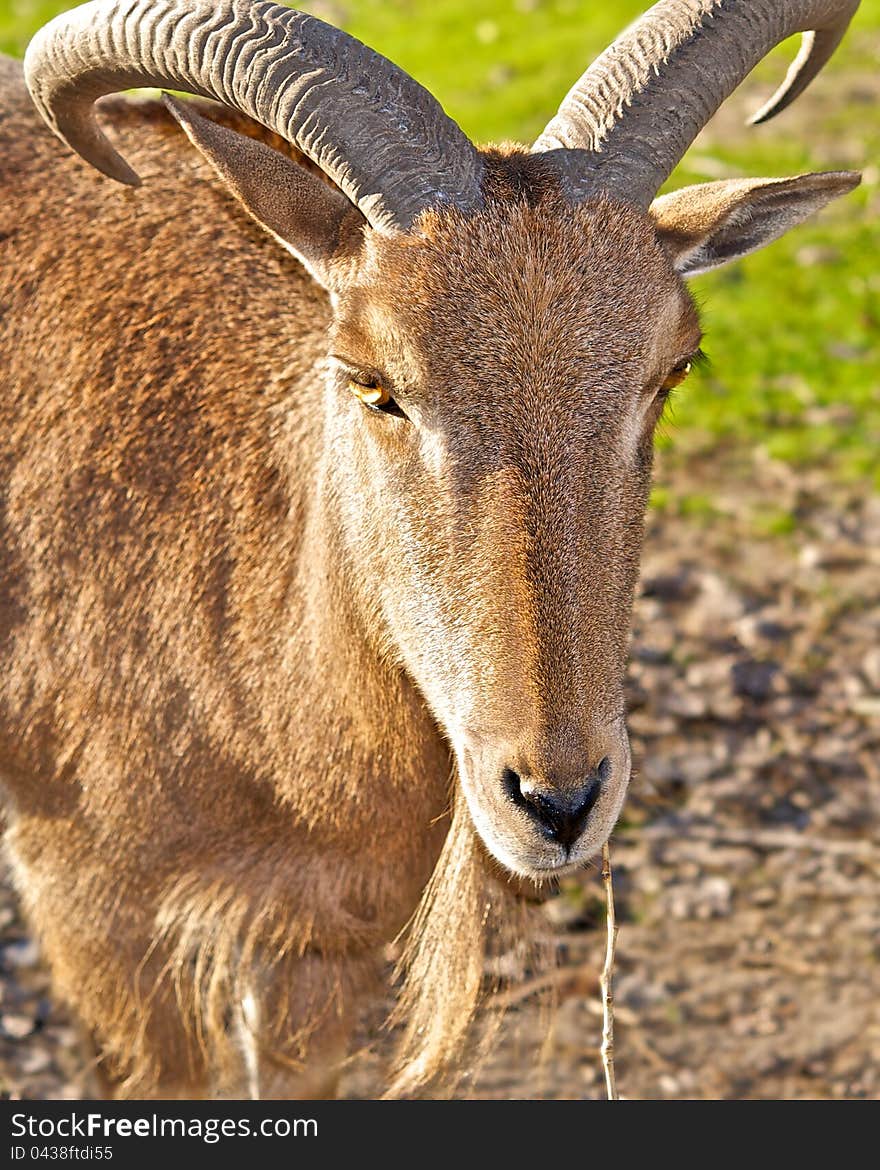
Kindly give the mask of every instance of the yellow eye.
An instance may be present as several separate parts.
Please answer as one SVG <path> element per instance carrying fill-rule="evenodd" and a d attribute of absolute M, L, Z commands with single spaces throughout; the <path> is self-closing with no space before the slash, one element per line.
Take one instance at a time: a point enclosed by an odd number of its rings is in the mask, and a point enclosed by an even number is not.
<path fill-rule="evenodd" d="M 676 367 L 672 370 L 664 381 L 661 386 L 661 391 L 667 393 L 679 385 L 686 379 L 692 368 L 692 363 L 688 361 Z"/>
<path fill-rule="evenodd" d="M 391 397 L 385 387 L 377 383 L 366 384 L 350 379 L 348 383 L 348 390 L 365 405 L 375 408 L 384 406 L 391 401 Z"/>
<path fill-rule="evenodd" d="M 347 382 L 347 389 L 362 405 L 372 412 L 384 415 L 392 415 L 406 420 L 407 416 L 378 377 L 367 374 L 349 376 Z"/>

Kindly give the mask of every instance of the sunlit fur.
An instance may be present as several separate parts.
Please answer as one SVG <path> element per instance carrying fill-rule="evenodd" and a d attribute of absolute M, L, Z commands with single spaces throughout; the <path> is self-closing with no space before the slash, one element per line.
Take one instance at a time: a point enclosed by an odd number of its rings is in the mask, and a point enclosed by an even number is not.
<path fill-rule="evenodd" d="M 306 1095 L 330 1092 L 362 997 L 373 986 L 381 950 L 404 927 L 427 889 L 409 945 L 398 1091 L 414 1092 L 452 1058 L 479 993 L 482 946 L 514 898 L 510 872 L 537 880 L 587 861 L 611 831 L 630 777 L 621 688 L 661 384 L 699 342 L 695 313 L 647 216 L 604 199 L 568 206 L 539 156 L 491 154 L 481 213 L 426 213 L 409 235 L 371 235 L 339 271 L 332 298 L 245 216 L 158 107 L 114 105 L 113 124 L 146 185 L 128 192 L 93 177 L 36 123 L 12 66 L 2 65 L 4 119 L 0 121 L 1 497 L 0 575 L 0 774 L 9 797 L 7 842 L 19 890 L 56 982 L 94 1037 L 107 1090 L 128 1095 Z M 505 797 L 500 776 L 509 766 L 567 792 L 604 756 L 612 769 L 581 839 L 566 853 Z M 409 419 L 373 413 L 357 401 L 334 355 L 376 370 Z"/>

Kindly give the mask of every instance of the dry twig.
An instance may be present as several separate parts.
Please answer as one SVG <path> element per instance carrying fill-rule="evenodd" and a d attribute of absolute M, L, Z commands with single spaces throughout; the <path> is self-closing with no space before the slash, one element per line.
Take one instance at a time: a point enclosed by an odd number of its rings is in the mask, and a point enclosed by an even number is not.
<path fill-rule="evenodd" d="M 602 878 L 605 891 L 607 911 L 607 937 L 605 962 L 600 978 L 603 1014 L 603 1032 L 601 1054 L 605 1078 L 607 1098 L 616 1101 L 618 1097 L 614 1067 L 614 1040 L 613 1036 L 614 1014 L 612 985 L 614 960 L 617 931 L 614 908 L 610 854 L 610 848 L 607 841 L 602 850 Z"/>

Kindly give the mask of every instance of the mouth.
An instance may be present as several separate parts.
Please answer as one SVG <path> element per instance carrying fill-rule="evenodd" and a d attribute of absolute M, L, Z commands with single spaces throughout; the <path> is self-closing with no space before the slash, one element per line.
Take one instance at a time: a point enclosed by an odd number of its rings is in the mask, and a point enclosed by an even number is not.
<path fill-rule="evenodd" d="M 592 854 L 586 857 L 553 866 L 533 865 L 527 873 L 520 873 L 516 876 L 528 877 L 533 881 L 537 883 L 548 880 L 568 876 L 580 872 L 588 866 L 592 858 Z"/>
<path fill-rule="evenodd" d="M 597 856 L 613 831 L 625 794 L 626 785 L 618 785 L 619 792 L 609 790 L 600 795 L 576 839 L 566 843 L 553 840 L 546 830 L 537 826 L 529 811 L 509 806 L 499 815 L 495 809 L 490 809 L 474 794 L 470 785 L 463 785 L 465 796 L 474 826 L 487 849 L 504 867 L 517 876 L 535 879 L 559 877 L 576 872 Z"/>
<path fill-rule="evenodd" d="M 479 771 L 459 767 L 459 778 L 473 824 L 488 852 L 512 874 L 534 880 L 546 880 L 577 872 L 598 855 L 614 829 L 624 801 L 630 774 L 630 757 L 627 740 L 623 740 L 610 747 L 575 793 L 563 794 L 519 775 L 509 768 L 503 770 L 501 783 L 479 783 Z"/>

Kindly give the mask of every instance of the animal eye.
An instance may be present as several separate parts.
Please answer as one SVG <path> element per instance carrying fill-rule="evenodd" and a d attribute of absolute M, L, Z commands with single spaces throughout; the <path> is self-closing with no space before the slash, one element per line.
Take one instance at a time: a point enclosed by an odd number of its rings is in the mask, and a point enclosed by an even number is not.
<path fill-rule="evenodd" d="M 661 385 L 660 390 L 662 394 L 668 393 L 683 382 L 691 371 L 692 363 L 690 359 L 674 367 L 667 376 Z"/>
<path fill-rule="evenodd" d="M 406 417 L 402 410 L 386 389 L 378 380 L 368 379 L 362 381 L 355 378 L 348 378 L 348 389 L 362 404 L 372 411 Z"/>
<path fill-rule="evenodd" d="M 360 381 L 351 377 L 348 382 L 348 389 L 365 405 L 375 408 L 379 408 L 387 404 L 391 399 L 385 387 L 376 381 Z"/>

